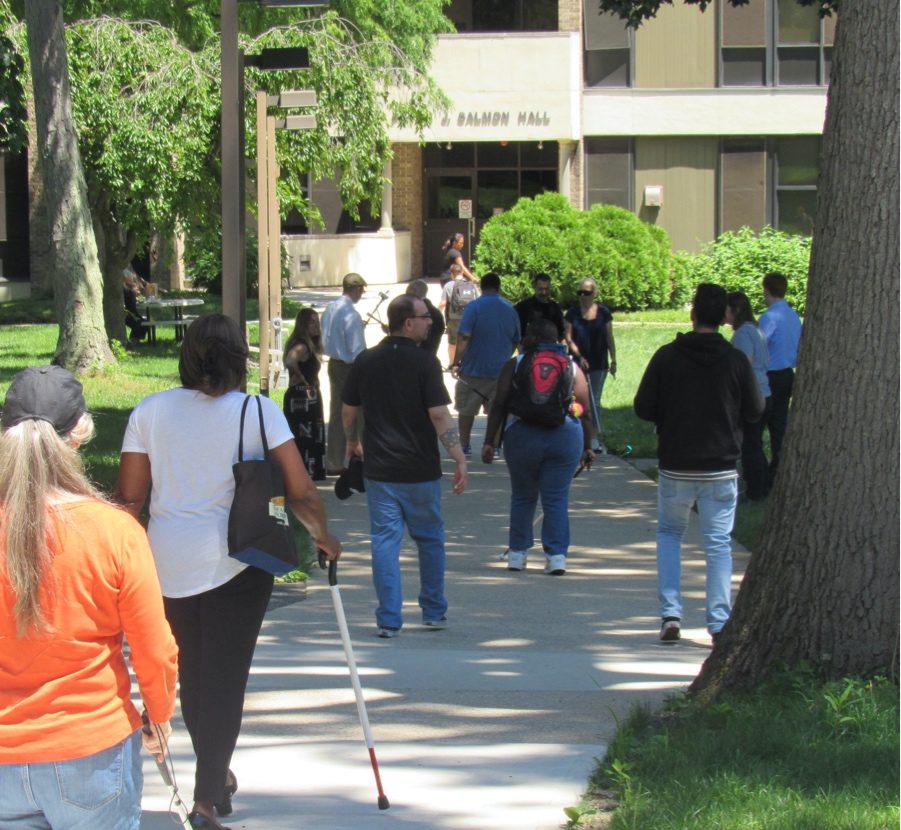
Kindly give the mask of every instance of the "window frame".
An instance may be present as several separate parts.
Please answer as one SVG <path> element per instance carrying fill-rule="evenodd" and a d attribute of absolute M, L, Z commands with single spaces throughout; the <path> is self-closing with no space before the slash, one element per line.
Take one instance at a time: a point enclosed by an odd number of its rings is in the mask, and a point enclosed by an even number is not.
<path fill-rule="evenodd" d="M 764 84 L 738 84 L 725 82 L 725 66 L 724 53 L 729 52 L 737 53 L 741 49 L 758 49 L 761 47 L 727 45 L 723 43 L 725 7 L 729 0 L 719 0 L 716 5 L 717 57 L 717 87 L 729 89 L 744 88 L 822 88 L 828 86 L 829 80 L 827 67 L 831 67 L 831 52 L 834 43 L 827 42 L 827 21 L 823 18 L 818 19 L 818 41 L 814 43 L 784 43 L 780 41 L 779 22 L 779 2 L 793 3 L 797 0 L 764 0 L 764 33 L 766 41 L 764 48 Z M 816 72 L 816 82 L 812 84 L 780 83 L 780 54 L 788 50 L 806 50 L 817 49 Z M 827 50 L 830 56 L 827 61 Z"/>
<path fill-rule="evenodd" d="M 635 203 L 635 136 L 584 136 L 582 143 L 582 168 L 584 172 L 583 197 L 583 210 L 589 210 L 593 204 L 612 204 L 608 202 L 589 202 L 589 195 L 592 189 L 588 177 L 588 163 L 587 159 L 589 155 L 598 155 L 589 152 L 588 148 L 590 140 L 614 142 L 625 142 L 626 146 L 625 154 L 627 161 L 627 205 L 622 207 L 636 214 Z"/>

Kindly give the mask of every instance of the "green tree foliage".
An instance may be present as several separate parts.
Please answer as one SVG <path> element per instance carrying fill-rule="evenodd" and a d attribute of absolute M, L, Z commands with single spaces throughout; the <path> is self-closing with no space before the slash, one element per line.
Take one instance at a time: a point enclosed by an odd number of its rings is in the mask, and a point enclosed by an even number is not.
<path fill-rule="evenodd" d="M 512 209 L 489 220 L 482 229 L 473 264 L 477 272 L 495 271 L 503 277 L 504 293 L 515 302 L 531 294 L 533 275 L 543 272 L 552 276 L 558 298 L 563 303 L 574 302 L 576 288 L 581 280 L 589 276 L 598 282 L 600 298 L 614 309 L 629 310 L 668 306 L 672 295 L 671 271 L 674 265 L 666 232 L 642 222 L 632 212 L 610 205 L 596 205 L 586 212 L 571 206 L 565 197 L 557 193 L 546 193 L 533 198 L 521 198 Z"/>
<path fill-rule="evenodd" d="M 22 84 L 25 62 L 11 39 L 0 31 L 0 149 L 15 153 L 21 150 L 26 141 L 25 122 L 27 118 L 25 94 Z M 3 11 L 0 7 L 0 17 Z"/>
<path fill-rule="evenodd" d="M 686 266 L 689 272 L 691 291 L 699 282 L 712 282 L 722 285 L 728 291 L 744 291 L 757 311 L 765 310 L 761 285 L 762 276 L 771 271 L 781 272 L 787 277 L 789 285 L 786 299 L 802 315 L 806 304 L 807 282 L 812 238 L 787 234 L 766 226 L 760 233 L 745 227 L 737 231 L 723 233 L 713 242 L 706 245 L 699 255 L 686 255 Z"/>

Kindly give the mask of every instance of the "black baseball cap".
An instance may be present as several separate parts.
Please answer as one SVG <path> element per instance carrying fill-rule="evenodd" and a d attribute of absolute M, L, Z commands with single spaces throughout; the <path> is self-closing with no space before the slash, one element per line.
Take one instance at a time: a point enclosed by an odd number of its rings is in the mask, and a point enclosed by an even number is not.
<path fill-rule="evenodd" d="M 48 365 L 28 368 L 16 374 L 7 392 L 0 419 L 3 428 L 10 428 L 26 420 L 42 420 L 50 423 L 59 434 L 68 434 L 76 425 L 86 409 L 82 386 L 71 373 L 59 366 Z"/>
<path fill-rule="evenodd" d="M 360 493 L 365 492 L 365 486 L 363 476 L 363 462 L 359 457 L 355 456 L 350 459 L 347 467 L 341 474 L 335 484 L 334 491 L 337 497 L 342 500 L 349 498 L 354 493 Z"/>

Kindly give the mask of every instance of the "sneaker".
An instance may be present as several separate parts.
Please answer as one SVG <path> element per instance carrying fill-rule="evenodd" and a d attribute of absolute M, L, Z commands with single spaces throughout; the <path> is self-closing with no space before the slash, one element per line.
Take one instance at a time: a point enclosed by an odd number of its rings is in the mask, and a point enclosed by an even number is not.
<path fill-rule="evenodd" d="M 465 457 L 470 458 L 472 454 L 471 444 L 467 444 L 462 447 L 462 451 Z"/>
<path fill-rule="evenodd" d="M 442 630 L 448 628 L 448 623 L 446 617 L 443 617 L 437 620 L 424 620 L 423 623 L 424 626 L 433 630 Z"/>
<path fill-rule="evenodd" d="M 526 569 L 527 559 L 527 552 L 521 551 L 513 551 L 511 550 L 507 552 L 507 569 L 513 571 L 522 571 Z"/>
<path fill-rule="evenodd" d="M 496 447 L 494 450 L 494 459 L 499 460 L 497 459 L 502 459 L 503 457 L 502 447 Z"/>
<path fill-rule="evenodd" d="M 660 632 L 659 639 L 664 642 L 673 642 L 677 641 L 681 638 L 680 621 L 678 618 L 664 618 Z"/>
<path fill-rule="evenodd" d="M 380 626 L 378 629 L 378 637 L 383 638 L 393 638 L 399 635 L 401 629 L 392 627 L 386 627 Z"/>
<path fill-rule="evenodd" d="M 547 562 L 544 570 L 544 574 L 558 576 L 565 574 L 566 558 L 564 555 L 552 555 L 547 557 Z"/>
<path fill-rule="evenodd" d="M 598 439 L 594 439 L 592 443 L 592 449 L 595 453 L 601 455 L 605 455 L 609 453 L 605 445 Z"/>

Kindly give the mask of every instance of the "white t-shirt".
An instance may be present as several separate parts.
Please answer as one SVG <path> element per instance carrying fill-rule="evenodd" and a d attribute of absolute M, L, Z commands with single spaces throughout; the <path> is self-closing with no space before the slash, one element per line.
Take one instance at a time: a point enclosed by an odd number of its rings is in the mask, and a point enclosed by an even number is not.
<path fill-rule="evenodd" d="M 179 388 L 156 393 L 141 401 L 131 414 L 121 450 L 149 455 L 152 483 L 148 532 L 164 596 L 176 598 L 195 595 L 223 585 L 247 567 L 228 557 L 227 538 L 228 517 L 234 493 L 233 465 L 237 462 L 240 415 L 245 395 L 237 390 L 215 398 L 198 391 Z M 261 397 L 267 440 L 270 450 L 294 439 L 282 411 L 269 398 Z M 249 401 L 244 426 L 244 460 L 262 459 L 263 455 L 256 403 Z"/>

